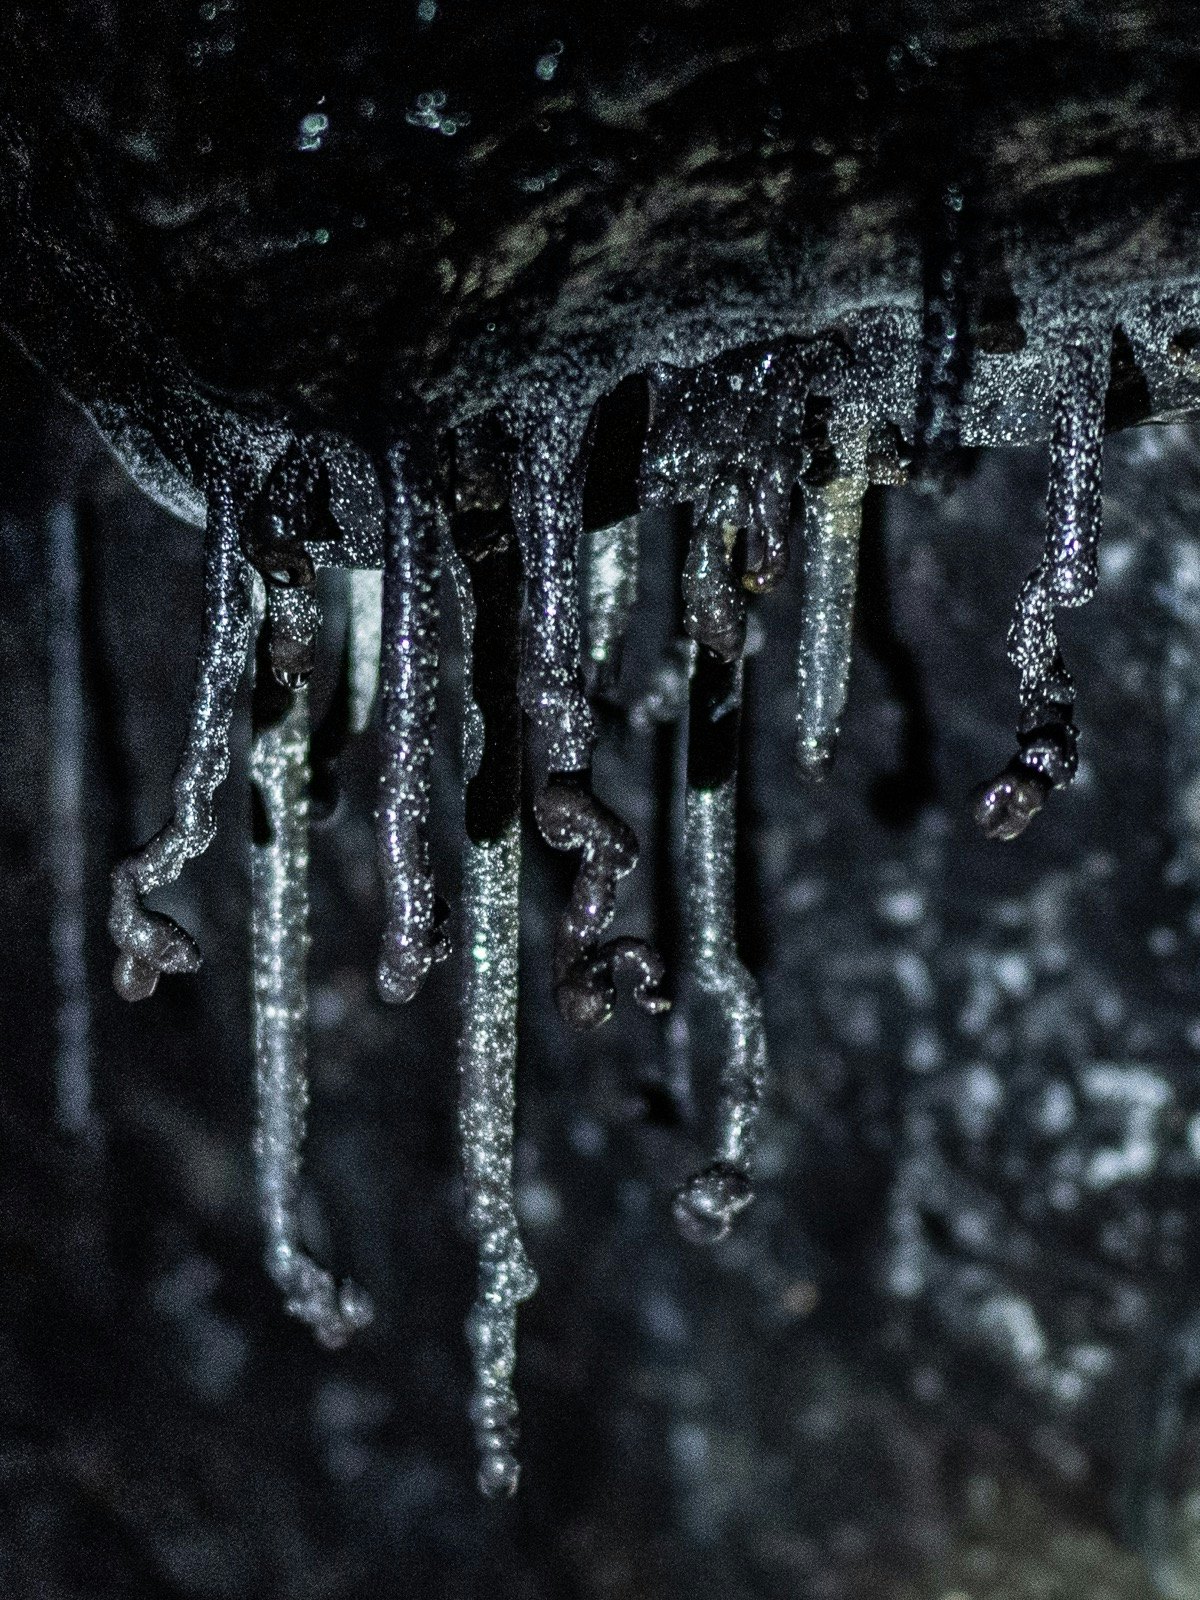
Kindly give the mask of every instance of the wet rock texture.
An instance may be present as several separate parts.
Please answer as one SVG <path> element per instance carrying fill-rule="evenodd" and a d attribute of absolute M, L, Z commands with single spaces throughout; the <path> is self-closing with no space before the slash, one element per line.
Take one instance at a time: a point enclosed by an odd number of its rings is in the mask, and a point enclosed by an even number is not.
<path fill-rule="evenodd" d="M 718 0 L 651 0 L 626 20 L 589 6 L 491 5 L 485 0 L 398 7 L 300 5 L 265 18 L 233 0 L 169 0 L 148 23 L 135 0 L 38 6 L 16 0 L 3 25 L 10 95 L 8 187 L 24 184 L 29 131 L 45 158 L 34 201 L 76 213 L 81 186 L 109 259 L 137 280 L 145 314 L 202 380 L 225 392 L 353 418 L 386 378 L 459 395 L 512 368 L 515 353 L 655 317 L 662 292 L 703 311 L 718 293 L 735 302 L 768 282 L 848 293 L 874 276 L 921 279 L 916 240 L 932 236 L 941 261 L 970 261 L 999 313 L 1007 286 L 982 238 L 1023 234 L 1065 246 L 1101 280 L 1189 245 L 1188 225 L 1163 226 L 1161 206 L 1189 186 L 1200 143 L 1193 14 L 1180 0 L 1089 6 L 959 0 L 757 6 L 752 23 Z M 942 193 L 955 184 L 970 206 L 961 229 L 946 230 Z M 957 314 L 951 292 L 934 319 L 951 327 Z M 944 382 L 956 364 L 944 352 L 931 375 Z M 1132 212 L 1151 213 L 1131 233 Z"/>

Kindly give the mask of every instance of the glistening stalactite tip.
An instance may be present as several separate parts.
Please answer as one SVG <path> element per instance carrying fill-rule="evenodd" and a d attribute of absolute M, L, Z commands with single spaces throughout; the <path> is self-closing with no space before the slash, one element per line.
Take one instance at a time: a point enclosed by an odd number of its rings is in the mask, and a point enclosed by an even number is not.
<path fill-rule="evenodd" d="M 974 820 L 988 839 L 1009 843 L 1020 837 L 1043 807 L 1050 791 L 1050 784 L 1037 773 L 1019 766 L 1013 769 L 1007 769 L 977 793 L 972 810 Z"/>
<path fill-rule="evenodd" d="M 752 1201 L 753 1193 L 749 1178 L 743 1170 L 727 1162 L 716 1162 L 707 1168 L 689 1177 L 676 1193 L 672 1206 L 674 1220 L 680 1233 L 691 1244 L 709 1246 L 722 1242 L 730 1233 L 735 1219 Z"/>

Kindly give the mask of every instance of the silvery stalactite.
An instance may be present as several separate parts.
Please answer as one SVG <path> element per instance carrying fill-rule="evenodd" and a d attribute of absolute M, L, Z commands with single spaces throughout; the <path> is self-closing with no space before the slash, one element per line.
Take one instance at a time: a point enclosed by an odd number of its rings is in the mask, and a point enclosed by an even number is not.
<path fill-rule="evenodd" d="M 513 1188 L 513 1140 L 517 1051 L 519 821 L 514 818 L 497 839 L 467 844 L 463 875 L 464 1017 L 459 1059 L 461 1078 L 460 1131 L 466 1182 L 468 1223 L 478 1248 L 480 1282 L 466 1328 L 476 1374 L 471 1416 L 480 1453 L 479 1484 L 485 1495 L 506 1495 L 516 1491 L 519 1470 L 513 1450 L 518 1413 L 513 1387 L 517 1307 L 534 1293 L 538 1284 L 519 1235 Z"/>
<path fill-rule="evenodd" d="M 362 734 L 369 725 L 379 689 L 382 628 L 383 574 L 374 569 L 349 570 L 345 575 L 347 590 L 347 669 L 349 689 L 349 724 L 351 733 Z"/>
<path fill-rule="evenodd" d="M 173 816 L 151 841 L 113 869 L 108 929 L 119 951 L 114 968 L 114 984 L 121 996 L 132 1001 L 150 996 L 161 973 L 194 972 L 200 964 L 200 953 L 191 937 L 168 917 L 145 907 L 144 896 L 177 880 L 186 862 L 206 850 L 214 835 L 213 799 L 230 766 L 229 736 L 235 697 L 247 660 L 251 621 L 250 574 L 240 543 L 243 504 L 230 474 L 215 478 L 208 493 L 202 633 L 189 730 L 173 784 Z"/>
<path fill-rule="evenodd" d="M 520 675 L 520 701 L 530 719 L 544 775 L 533 809 L 540 833 L 553 849 L 581 852 L 582 860 L 555 940 L 554 989 L 560 1013 L 571 1026 L 588 1029 L 607 1020 L 616 1004 L 618 974 L 629 972 L 635 1001 L 651 1013 L 663 1009 L 661 958 L 640 938 L 601 940 L 614 915 L 617 883 L 637 865 L 637 840 L 626 824 L 592 794 L 590 764 L 595 738 L 594 720 L 584 687 L 578 551 L 582 538 L 585 417 L 582 409 L 540 390 L 529 409 L 511 421 L 518 438 L 511 507 L 525 571 L 527 619 Z"/>
<path fill-rule="evenodd" d="M 1102 514 L 1102 465 L 1105 399 L 1110 369 L 1108 329 L 1085 317 L 1072 328 L 1060 356 L 1052 424 L 1043 557 L 1021 591 L 1009 635 L 1009 658 L 1020 674 L 1019 750 L 1004 770 L 983 791 L 975 806 L 975 818 L 987 837 L 1008 841 L 1020 836 L 1054 789 L 1070 783 L 1076 774 L 1078 733 L 1074 723 L 1074 683 L 1060 652 L 1055 619 L 1058 610 L 1086 605 L 1096 590 Z"/>
<path fill-rule="evenodd" d="M 743 666 L 740 660 L 728 665 L 701 649 L 697 653 L 689 704 L 687 779 L 684 828 L 686 955 L 689 979 L 697 992 L 716 1003 L 723 1040 L 716 1115 L 715 1159 L 681 1185 L 674 1202 L 674 1216 L 683 1235 L 696 1243 L 715 1243 L 726 1237 L 736 1216 L 752 1199 L 750 1168 L 766 1073 L 766 1047 L 759 987 L 737 953 L 735 877 L 738 752 Z"/>
<path fill-rule="evenodd" d="M 526 583 L 527 621 L 520 680 L 521 703 L 543 748 L 546 768 L 549 773 L 578 773 L 588 768 L 596 735 L 583 679 L 579 568 L 583 521 L 584 450 L 587 418 L 585 407 L 555 391 L 538 387 L 524 410 L 510 420 L 517 442 L 512 482 L 512 515 L 520 543 Z"/>
<path fill-rule="evenodd" d="M 517 1406 L 513 1389 L 517 1308 L 536 1291 L 537 1280 L 524 1251 L 517 1223 L 513 1182 L 519 934 L 521 723 L 518 690 L 521 571 L 513 531 L 502 520 L 483 538 L 453 552 L 463 623 L 464 669 L 470 685 L 463 737 L 466 788 L 462 923 L 463 981 L 459 1126 L 469 1228 L 477 1244 L 479 1267 L 477 1295 L 466 1325 L 476 1378 L 471 1413 L 480 1455 L 479 1484 L 485 1495 L 513 1494 L 519 1471 L 515 1455 Z"/>
<path fill-rule="evenodd" d="M 381 663 L 380 768 L 377 834 L 387 913 L 377 972 L 379 991 L 388 1002 L 406 1003 L 418 993 L 432 963 L 446 954 L 445 936 L 439 925 L 429 852 L 428 832 L 438 656 L 439 510 L 405 449 L 397 445 L 388 452 L 384 466 L 385 534 Z"/>
<path fill-rule="evenodd" d="M 820 486 L 804 486 L 805 529 L 803 594 L 801 603 L 797 668 L 798 694 L 797 725 L 797 754 L 801 772 L 811 780 L 822 780 L 832 764 L 847 698 L 852 651 L 852 630 L 865 480 L 847 475 Z"/>
<path fill-rule="evenodd" d="M 336 1349 L 371 1319 L 370 1301 L 352 1284 L 338 1285 L 302 1248 L 298 1216 L 301 1158 L 309 1096 L 307 1064 L 307 964 L 309 948 L 308 842 L 309 716 L 306 688 L 283 696 L 256 694 L 256 726 L 251 749 L 250 775 L 256 801 L 257 829 L 252 851 L 253 1020 L 257 1114 L 255 1156 L 267 1271 L 284 1296 L 289 1313 L 309 1325 L 320 1343 Z"/>
<path fill-rule="evenodd" d="M 620 672 L 622 646 L 638 596 L 638 560 L 639 518 L 633 516 L 590 532 L 587 538 L 588 554 L 586 580 L 586 623 L 587 655 L 594 671 L 596 687 L 602 691 L 615 685 Z"/>
<path fill-rule="evenodd" d="M 53 821 L 54 847 L 50 862 L 53 884 L 51 940 L 56 996 L 55 1092 L 57 1122 L 64 1131 L 76 1135 L 87 1132 L 92 1122 L 91 1008 L 86 955 L 86 838 L 84 798 L 84 753 L 87 717 L 80 639 L 80 581 L 77 516 L 72 506 L 55 504 L 45 521 L 48 588 L 47 646 L 49 667 L 48 700 L 49 808 Z"/>

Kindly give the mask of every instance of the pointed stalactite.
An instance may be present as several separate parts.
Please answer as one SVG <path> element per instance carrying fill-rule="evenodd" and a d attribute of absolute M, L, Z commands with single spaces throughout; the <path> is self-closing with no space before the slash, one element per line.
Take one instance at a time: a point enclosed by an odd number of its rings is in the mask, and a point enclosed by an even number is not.
<path fill-rule="evenodd" d="M 804 486 L 804 582 L 800 613 L 797 670 L 797 757 L 802 775 L 812 781 L 823 779 L 832 764 L 847 699 L 852 649 L 852 631 L 865 479 L 845 475 L 825 484 Z"/>
<path fill-rule="evenodd" d="M 382 624 L 383 573 L 372 569 L 351 570 L 346 573 L 347 597 L 347 671 L 349 691 L 349 730 L 356 735 L 362 734 L 369 725 L 379 690 Z"/>
<path fill-rule="evenodd" d="M 699 649 L 690 692 L 684 840 L 688 978 L 696 991 L 717 1003 L 724 1040 L 719 1080 L 714 1161 L 687 1179 L 674 1198 L 674 1216 L 683 1235 L 695 1243 L 715 1243 L 726 1237 L 736 1216 L 752 1199 L 750 1168 L 766 1073 L 766 1050 L 761 999 L 757 984 L 739 957 L 736 940 L 735 883 L 737 770 L 743 663 L 726 663 Z"/>
<path fill-rule="evenodd" d="M 469 1227 L 478 1247 L 478 1290 L 466 1327 L 476 1376 L 471 1415 L 480 1454 L 479 1484 L 486 1495 L 509 1495 L 516 1491 L 519 1471 L 515 1455 L 517 1407 L 513 1386 L 518 1306 L 535 1292 L 538 1281 L 525 1253 L 516 1218 L 513 1182 L 519 922 L 518 897 L 520 858 L 519 821 L 514 817 L 497 839 L 467 843 L 463 877 L 464 1019 L 460 1053 L 460 1131 Z"/>
<path fill-rule="evenodd" d="M 622 649 L 638 593 L 639 519 L 633 516 L 592 531 L 587 535 L 586 610 L 587 657 L 592 666 L 596 689 L 604 691 L 614 688 L 620 673 Z"/>
<path fill-rule="evenodd" d="M 280 696 L 260 692 L 256 696 L 250 775 L 255 799 L 255 838 L 252 848 L 252 919 L 253 1019 L 257 1116 L 255 1152 L 260 1209 L 266 1238 L 266 1270 L 283 1295 L 289 1313 L 307 1324 L 324 1347 L 337 1348 L 371 1319 L 370 1301 L 350 1282 L 340 1286 L 302 1249 L 298 1216 L 301 1157 L 309 1095 L 307 1064 L 307 964 L 309 945 L 308 873 L 309 853 L 309 722 L 307 689 Z"/>
<path fill-rule="evenodd" d="M 81 649 L 80 569 L 77 514 L 73 506 L 57 503 L 46 518 L 48 696 L 47 711 L 48 808 L 54 845 L 50 858 L 52 897 L 50 936 L 55 992 L 56 1045 L 54 1071 L 57 1124 L 67 1134 L 78 1136 L 89 1132 L 94 1117 L 92 1074 L 92 1009 L 87 967 L 87 916 L 85 786 L 85 749 L 87 718 Z"/>
<path fill-rule="evenodd" d="M 446 954 L 445 935 L 438 922 L 428 840 L 438 654 L 439 512 L 427 481 L 408 450 L 398 443 L 388 451 L 382 471 L 386 521 L 382 624 L 380 745 L 381 761 L 377 832 L 387 914 L 377 971 L 378 989 L 387 1001 L 406 1004 L 418 993 L 432 963 Z"/>
<path fill-rule="evenodd" d="M 118 949 L 113 981 L 124 998 L 135 1001 L 152 994 L 160 974 L 196 971 L 201 956 L 192 938 L 167 916 L 145 908 L 144 896 L 177 880 L 186 862 L 206 850 L 214 835 L 213 799 L 228 772 L 230 728 L 236 692 L 246 664 L 250 630 L 250 571 L 242 553 L 239 534 L 245 498 L 236 491 L 232 473 L 218 478 L 209 488 L 205 548 L 204 615 L 189 731 L 173 784 L 174 811 L 170 821 L 149 843 L 116 867 L 112 873 L 109 931 Z"/>
<path fill-rule="evenodd" d="M 459 1052 L 460 1086 L 459 1127 L 469 1226 L 478 1250 L 478 1288 L 466 1329 L 476 1375 L 471 1414 L 480 1455 L 479 1484 L 487 1496 L 513 1494 L 520 1474 L 516 1458 L 517 1406 L 513 1387 L 518 1306 L 534 1293 L 538 1282 L 525 1254 L 517 1223 L 513 1177 L 519 945 L 521 718 L 518 693 L 521 568 L 512 528 L 502 516 L 458 541 L 454 552 L 463 624 L 464 665 L 470 687 L 463 739 L 466 791 L 463 878 L 463 1021 Z"/>
<path fill-rule="evenodd" d="M 1041 561 L 1021 590 L 1009 635 L 1009 659 L 1020 673 L 1019 749 L 1007 766 L 982 792 L 974 807 L 975 819 L 987 837 L 1007 841 L 1020 836 L 1054 789 L 1070 783 L 1076 774 L 1078 733 L 1074 723 L 1074 683 L 1059 650 L 1055 613 L 1085 604 L 1096 591 L 1102 513 L 1102 465 L 1105 397 L 1109 372 L 1109 329 L 1083 318 L 1066 341 L 1060 360 L 1051 434 L 1045 541 Z"/>

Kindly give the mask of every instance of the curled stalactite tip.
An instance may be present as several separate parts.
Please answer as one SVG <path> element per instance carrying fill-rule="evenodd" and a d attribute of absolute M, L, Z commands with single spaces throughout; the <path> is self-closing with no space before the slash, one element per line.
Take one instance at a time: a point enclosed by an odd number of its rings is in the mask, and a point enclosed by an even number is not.
<path fill-rule="evenodd" d="M 377 989 L 382 999 L 389 1004 L 403 1005 L 413 1000 L 420 991 L 432 966 L 446 958 L 450 952 L 449 939 L 443 926 L 436 926 L 428 936 L 417 939 L 402 931 L 387 929 L 382 936 L 376 974 Z"/>
<path fill-rule="evenodd" d="M 610 941 L 608 947 L 610 963 L 615 975 L 626 970 L 632 975 L 632 990 L 635 1002 L 643 1010 L 653 1015 L 662 1015 L 670 1009 L 672 1003 L 663 990 L 666 974 L 665 964 L 660 954 L 643 940 L 625 937 Z"/>
<path fill-rule="evenodd" d="M 559 1013 L 570 1026 L 582 1029 L 598 1027 L 611 1016 L 617 1001 L 617 975 L 626 971 L 632 975 L 634 1000 L 650 1013 L 666 1010 L 667 1002 L 661 992 L 664 970 L 661 959 L 644 940 L 625 937 L 603 942 L 600 937 L 613 918 L 617 883 L 637 866 L 638 846 L 633 830 L 590 793 L 590 776 L 586 770 L 573 773 L 554 773 L 535 803 L 535 816 L 545 841 L 558 850 L 581 849 L 583 856 L 568 905 L 559 924 L 555 944 L 555 992 Z"/>
<path fill-rule="evenodd" d="M 619 877 L 633 870 L 638 861 L 638 848 L 636 836 L 630 826 L 597 801 L 588 788 L 588 774 L 563 773 L 553 775 L 534 803 L 535 818 L 544 838 L 555 849 L 582 849 L 587 847 L 595 834 L 603 850 L 607 867 Z"/>
<path fill-rule="evenodd" d="M 728 1237 L 735 1219 L 753 1200 L 753 1192 L 749 1179 L 744 1171 L 728 1162 L 719 1161 L 689 1177 L 676 1193 L 673 1203 L 673 1217 L 681 1235 L 690 1243 L 698 1245 L 715 1245 Z"/>
<path fill-rule="evenodd" d="M 556 984 L 555 997 L 560 1015 L 569 1026 L 579 1030 L 595 1029 L 610 1018 L 616 1006 L 618 977 L 628 971 L 632 979 L 631 989 L 635 1003 L 648 1014 L 659 1015 L 670 1009 L 670 1000 L 663 992 L 665 965 L 660 955 L 643 940 L 624 936 L 600 946 L 595 953 L 578 961 Z"/>
<path fill-rule="evenodd" d="M 123 863 L 113 870 L 111 877 L 112 900 L 108 927 L 118 952 L 113 971 L 114 987 L 123 999 L 132 1002 L 148 998 L 155 990 L 159 976 L 193 973 L 199 970 L 201 963 L 200 951 L 194 940 L 170 918 L 160 913 L 149 911 L 142 906 L 128 865 Z"/>
<path fill-rule="evenodd" d="M 1018 839 L 1044 805 L 1052 786 L 1044 776 L 1015 761 L 976 793 L 972 806 L 972 816 L 987 839 L 1008 842 Z"/>
<path fill-rule="evenodd" d="M 324 1349 L 335 1350 L 344 1347 L 355 1334 L 369 1325 L 374 1318 L 374 1305 L 367 1293 L 351 1281 L 337 1285 L 331 1275 L 307 1257 L 284 1244 L 268 1257 L 268 1272 L 285 1294 L 287 1312 L 310 1327 L 316 1340 Z"/>

